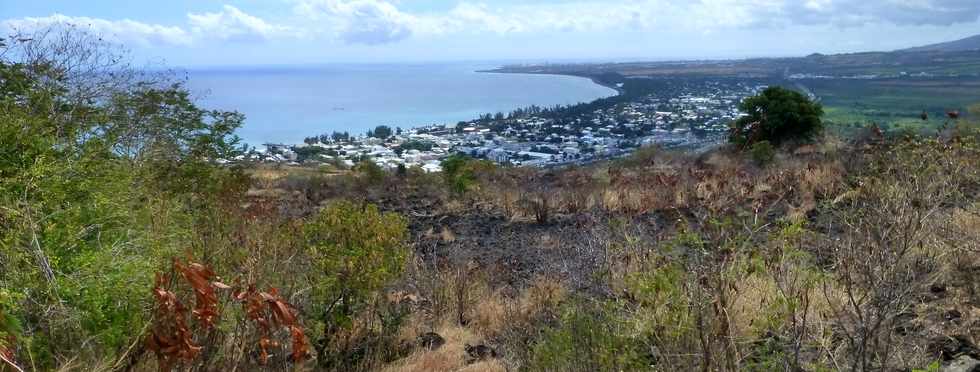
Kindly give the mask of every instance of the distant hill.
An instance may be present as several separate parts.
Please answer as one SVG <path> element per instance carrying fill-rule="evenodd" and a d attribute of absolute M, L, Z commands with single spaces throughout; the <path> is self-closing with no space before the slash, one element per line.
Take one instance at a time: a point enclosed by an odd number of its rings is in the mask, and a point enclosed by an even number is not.
<path fill-rule="evenodd" d="M 959 40 L 911 48 L 899 50 L 903 52 L 916 52 L 929 51 L 946 52 L 967 51 L 980 50 L 980 35 L 977 35 Z"/>

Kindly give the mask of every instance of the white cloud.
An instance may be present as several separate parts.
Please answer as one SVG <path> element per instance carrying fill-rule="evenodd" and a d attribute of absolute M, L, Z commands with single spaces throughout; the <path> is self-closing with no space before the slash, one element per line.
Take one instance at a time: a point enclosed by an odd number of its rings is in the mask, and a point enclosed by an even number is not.
<path fill-rule="evenodd" d="M 74 17 L 57 14 L 46 17 L 30 17 L 18 19 L 11 19 L 0 21 L 0 29 L 3 33 L 22 32 L 28 32 L 62 24 L 69 24 L 84 27 L 89 27 L 92 31 L 105 37 L 110 38 L 126 43 L 134 43 L 140 45 L 164 44 L 179 45 L 186 45 L 192 43 L 193 39 L 192 35 L 179 27 L 144 23 L 127 19 L 115 21 L 85 17 Z"/>
<path fill-rule="evenodd" d="M 196 14 L 192 13 L 188 14 L 188 20 L 190 24 L 192 33 L 199 38 L 208 37 L 223 40 L 240 40 L 244 41 L 261 40 L 268 40 L 278 36 L 293 34 L 294 32 L 288 27 L 272 24 L 260 18 L 247 14 L 232 5 L 224 5 L 223 9 L 218 12 Z"/>
<path fill-rule="evenodd" d="M 419 23 L 419 19 L 412 15 L 402 12 L 394 4 L 381 0 L 301 0 L 296 7 L 296 12 L 301 16 L 319 23 L 325 23 L 329 31 L 345 42 L 353 44 L 382 44 L 402 40 L 412 35 Z"/>
<path fill-rule="evenodd" d="M 58 23 L 68 23 L 92 27 L 94 31 L 122 42 L 140 45 L 190 45 L 215 40 L 248 42 L 290 38 L 304 38 L 339 41 L 348 44 L 377 45 L 401 41 L 413 37 L 445 37 L 467 34 L 515 35 L 575 32 L 584 33 L 623 32 L 646 35 L 689 33 L 700 34 L 758 28 L 775 30 L 797 26 L 821 26 L 835 28 L 858 27 L 867 25 L 944 26 L 977 22 L 980 15 L 980 0 L 621 0 L 575 0 L 556 2 L 530 2 L 495 6 L 490 0 L 461 0 L 452 7 L 441 11 L 411 12 L 400 9 L 398 0 L 280 0 L 294 5 L 294 16 L 274 22 L 249 14 L 229 4 L 214 12 L 189 13 L 184 25 L 159 25 L 130 20 L 109 20 L 56 14 L 48 17 L 0 20 L 0 31 L 15 29 L 34 29 Z"/>
<path fill-rule="evenodd" d="M 980 16 L 980 1 L 974 0 L 634 0 L 615 2 L 589 0 L 555 3 L 535 3 L 494 7 L 483 3 L 464 1 L 449 10 L 438 13 L 411 13 L 400 10 L 396 1 L 376 0 L 295 0 L 297 15 L 328 26 L 326 32 L 331 32 L 347 43 L 379 44 L 398 41 L 413 35 L 448 35 L 460 33 L 485 33 L 504 34 L 544 32 L 659 31 L 678 31 L 709 32 L 727 29 L 750 28 L 781 28 L 795 25 L 847 27 L 875 24 L 920 25 L 942 25 L 976 22 Z"/>
<path fill-rule="evenodd" d="M 188 27 L 153 24 L 126 19 L 120 20 L 110 20 L 86 17 L 76 17 L 57 14 L 46 17 L 29 17 L 17 19 L 0 20 L 0 34 L 7 34 L 15 32 L 29 32 L 53 26 L 66 24 L 90 28 L 94 33 L 106 38 L 127 44 L 134 44 L 138 46 L 167 45 L 185 46 L 194 44 L 206 39 L 212 39 L 234 41 L 246 41 L 267 40 L 279 37 L 298 37 L 299 33 L 288 27 L 270 23 L 260 18 L 248 14 L 231 5 L 225 5 L 220 12 L 194 14 L 187 14 Z"/>
<path fill-rule="evenodd" d="M 852 26 L 876 23 L 888 23 L 902 25 L 949 25 L 957 23 L 965 23 L 976 22 L 980 16 L 980 1 L 974 0 L 808 0 L 801 7 L 799 3 L 789 2 L 784 6 L 783 12 L 787 20 L 803 23 L 816 24 L 829 23 L 844 26 Z"/>

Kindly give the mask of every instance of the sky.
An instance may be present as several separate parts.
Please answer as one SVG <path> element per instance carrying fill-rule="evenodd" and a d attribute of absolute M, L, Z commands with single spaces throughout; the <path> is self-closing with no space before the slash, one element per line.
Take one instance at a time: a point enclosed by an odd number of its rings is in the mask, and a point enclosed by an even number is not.
<path fill-rule="evenodd" d="M 107 39 L 125 46 L 136 58 L 178 66 L 280 65 L 342 63 L 407 63 L 451 61 L 580 62 L 739 58 L 889 50 L 957 39 L 980 33 L 980 0 L 492 0 L 168 0 L 164 1 L 128 0 L 0 0 L 0 36 L 66 23 L 88 28 Z"/>

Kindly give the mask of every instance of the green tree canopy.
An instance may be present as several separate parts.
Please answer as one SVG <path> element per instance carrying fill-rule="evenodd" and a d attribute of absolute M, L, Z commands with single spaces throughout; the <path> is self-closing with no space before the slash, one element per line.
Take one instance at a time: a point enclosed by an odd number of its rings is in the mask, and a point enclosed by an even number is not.
<path fill-rule="evenodd" d="M 374 129 L 367 132 L 367 137 L 373 137 L 381 139 L 387 139 L 393 135 L 393 131 L 390 126 L 380 125 Z"/>
<path fill-rule="evenodd" d="M 822 133 L 823 125 L 821 118 L 823 111 L 822 105 L 811 100 L 801 93 L 780 87 L 769 87 L 759 95 L 748 98 L 740 104 L 739 109 L 748 115 L 733 122 L 729 136 L 729 141 L 740 146 L 748 146 L 760 141 L 768 141 L 777 146 L 790 141 L 807 141 L 813 139 Z"/>

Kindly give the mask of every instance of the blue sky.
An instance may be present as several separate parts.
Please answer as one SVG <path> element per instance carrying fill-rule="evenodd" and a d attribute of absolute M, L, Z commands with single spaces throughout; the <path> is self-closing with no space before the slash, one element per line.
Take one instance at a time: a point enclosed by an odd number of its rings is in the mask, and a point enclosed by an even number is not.
<path fill-rule="evenodd" d="M 955 39 L 980 33 L 980 0 L 549 0 L 529 1 L 507 0 L 484 1 L 474 0 L 174 0 L 164 1 L 54 0 L 32 1 L 0 0 L 0 32 L 27 31 L 57 23 L 71 23 L 86 27 L 131 49 L 137 58 L 179 66 L 254 65 L 324 63 L 384 63 L 475 60 L 552 61 L 609 61 L 802 55 L 815 52 L 828 53 L 892 49 Z"/>

